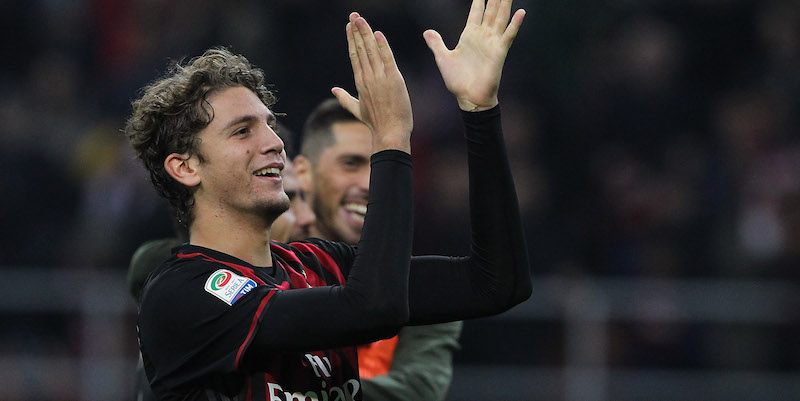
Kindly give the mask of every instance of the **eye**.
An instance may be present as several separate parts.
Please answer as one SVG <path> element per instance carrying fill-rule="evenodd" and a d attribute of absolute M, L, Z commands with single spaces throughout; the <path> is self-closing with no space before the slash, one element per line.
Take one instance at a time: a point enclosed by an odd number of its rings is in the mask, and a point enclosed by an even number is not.
<path fill-rule="evenodd" d="M 247 135 L 249 132 L 249 127 L 244 127 L 237 129 L 234 133 L 234 135 L 239 136 Z"/>
<path fill-rule="evenodd" d="M 360 162 L 359 158 L 353 157 L 346 157 L 341 160 L 342 165 L 345 170 L 353 171 L 358 170 L 361 165 L 361 160 Z"/>

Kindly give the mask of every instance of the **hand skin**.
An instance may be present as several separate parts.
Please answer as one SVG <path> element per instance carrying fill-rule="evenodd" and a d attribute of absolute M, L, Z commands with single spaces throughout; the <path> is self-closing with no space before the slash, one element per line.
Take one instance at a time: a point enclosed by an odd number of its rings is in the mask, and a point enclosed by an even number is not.
<path fill-rule="evenodd" d="M 331 90 L 343 107 L 352 113 L 369 127 L 373 133 L 373 149 L 375 153 L 388 149 L 397 149 L 410 153 L 410 137 L 413 126 L 413 118 L 409 95 L 403 78 L 398 68 L 386 37 L 380 32 L 373 33 L 367 21 L 357 13 L 353 12 L 349 16 L 350 21 L 346 26 L 349 54 L 358 95 L 357 99 L 341 88 L 335 87 Z"/>
<path fill-rule="evenodd" d="M 503 66 L 509 49 L 518 32 L 526 13 L 523 9 L 517 10 L 509 20 L 512 0 L 489 0 L 484 7 L 484 0 L 473 0 L 466 25 L 455 48 L 449 51 L 438 32 L 434 30 L 424 31 L 423 36 L 434 55 L 436 62 L 447 88 L 456 98 L 461 109 L 465 111 L 476 112 L 490 109 L 498 104 L 497 94 Z"/>

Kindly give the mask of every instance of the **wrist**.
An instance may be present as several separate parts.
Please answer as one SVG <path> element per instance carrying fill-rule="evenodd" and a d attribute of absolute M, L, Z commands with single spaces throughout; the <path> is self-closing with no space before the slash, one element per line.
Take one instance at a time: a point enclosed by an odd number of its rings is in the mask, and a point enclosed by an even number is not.
<path fill-rule="evenodd" d="M 377 137 L 373 138 L 373 153 L 377 153 L 384 150 L 399 150 L 407 153 L 411 153 L 410 133 L 404 133 L 386 137 Z"/>
<path fill-rule="evenodd" d="M 499 104 L 497 97 L 495 97 L 484 102 L 475 103 L 465 99 L 458 99 L 458 104 L 460 109 L 467 112 L 478 112 L 488 110 L 493 108 Z"/>

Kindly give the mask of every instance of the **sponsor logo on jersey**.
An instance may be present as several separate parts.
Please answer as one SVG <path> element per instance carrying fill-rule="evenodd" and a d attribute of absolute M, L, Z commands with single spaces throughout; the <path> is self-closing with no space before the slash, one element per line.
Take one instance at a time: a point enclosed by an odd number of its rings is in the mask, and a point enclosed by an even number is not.
<path fill-rule="evenodd" d="M 327 387 L 326 381 L 321 381 L 321 388 L 316 390 L 294 391 L 284 389 L 279 383 L 267 382 L 267 388 L 269 401 L 354 401 L 357 395 L 360 391 L 360 382 L 356 379 L 350 379 L 340 385 Z"/>
<path fill-rule="evenodd" d="M 240 276 L 228 270 L 220 269 L 210 275 L 205 284 L 205 291 L 215 296 L 231 306 L 243 296 L 255 287 L 256 283 L 252 280 L 248 278 Z"/>

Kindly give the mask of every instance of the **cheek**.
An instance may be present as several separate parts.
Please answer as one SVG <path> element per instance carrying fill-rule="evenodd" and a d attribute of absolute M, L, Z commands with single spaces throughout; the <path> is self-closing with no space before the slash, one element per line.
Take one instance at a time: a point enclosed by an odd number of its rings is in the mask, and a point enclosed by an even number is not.
<path fill-rule="evenodd" d="M 321 173 L 316 176 L 315 179 L 316 188 L 315 193 L 319 199 L 326 201 L 326 203 L 331 199 L 338 197 L 339 191 L 341 174 L 335 174 Z"/>
<path fill-rule="evenodd" d="M 344 197 L 348 190 L 352 185 L 352 183 L 348 175 L 340 175 L 337 179 L 328 181 L 328 192 L 333 195 L 330 196 L 340 199 Z"/>
<path fill-rule="evenodd" d="M 227 155 L 221 162 L 220 164 L 227 173 L 227 174 L 232 175 L 245 174 L 249 165 L 250 157 L 249 151 L 243 151 L 232 154 Z"/>
<path fill-rule="evenodd" d="M 320 186 L 318 194 L 322 204 L 330 208 L 336 207 L 339 202 L 340 195 L 335 185 L 330 181 L 324 181 Z"/>

